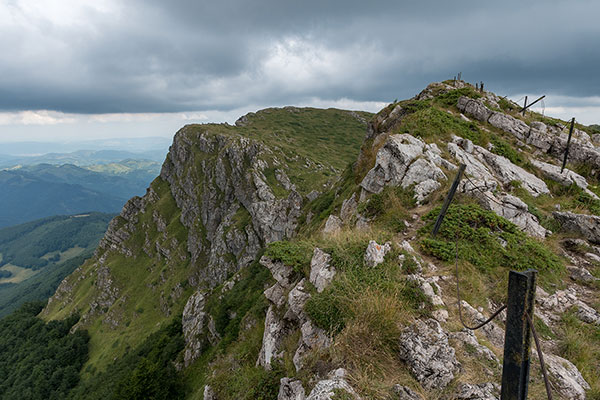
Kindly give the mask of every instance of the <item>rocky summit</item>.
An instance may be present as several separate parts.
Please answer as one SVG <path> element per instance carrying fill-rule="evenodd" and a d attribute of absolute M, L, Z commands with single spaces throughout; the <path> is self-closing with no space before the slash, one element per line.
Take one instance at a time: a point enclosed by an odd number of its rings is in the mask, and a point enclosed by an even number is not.
<path fill-rule="evenodd" d="M 93 257 L 62 282 L 40 315 L 47 321 L 77 317 L 70 332 L 89 332 L 89 357 L 80 371 L 81 382 L 71 391 L 72 398 L 275 399 L 279 400 L 380 399 L 499 399 L 506 313 L 476 332 L 464 329 L 458 315 L 458 300 L 468 324 L 482 322 L 506 301 L 508 270 L 538 270 L 534 323 L 556 398 L 591 399 L 600 397 L 600 153 L 598 128 L 575 124 L 565 171 L 560 170 L 568 142 L 568 122 L 528 111 L 523 115 L 516 103 L 457 80 L 431 84 L 414 98 L 389 104 L 377 114 L 289 107 L 263 110 L 243 116 L 233 126 L 226 124 L 188 125 L 178 131 L 160 173 L 142 197 L 131 198 L 112 222 Z M 430 233 L 460 164 L 465 164 L 464 176 L 436 237 Z M 538 357 L 532 359 L 529 398 L 545 398 Z M 458 267 L 462 298 L 456 298 L 455 263 Z"/>

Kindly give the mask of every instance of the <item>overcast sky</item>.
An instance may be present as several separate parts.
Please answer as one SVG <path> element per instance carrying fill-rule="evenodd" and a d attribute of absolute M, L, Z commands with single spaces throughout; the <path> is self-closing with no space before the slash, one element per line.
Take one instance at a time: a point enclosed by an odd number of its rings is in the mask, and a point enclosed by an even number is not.
<path fill-rule="evenodd" d="M 271 106 L 296 105 L 358 109 L 377 111 L 392 100 L 412 97 L 430 82 L 450 79 L 460 71 L 465 81 L 484 81 L 487 89 L 516 100 L 523 96 L 546 94 L 545 113 L 565 118 L 573 116 L 585 124 L 600 123 L 600 1 L 438 1 L 218 0 L 145 0 L 0 0 L 0 141 L 131 136 L 170 136 L 186 122 L 233 121 L 244 113 Z"/>

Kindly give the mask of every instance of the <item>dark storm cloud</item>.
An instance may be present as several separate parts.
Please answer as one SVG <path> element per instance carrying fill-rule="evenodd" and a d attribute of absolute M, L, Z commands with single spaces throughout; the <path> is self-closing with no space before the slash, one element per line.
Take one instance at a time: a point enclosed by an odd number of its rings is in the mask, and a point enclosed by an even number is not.
<path fill-rule="evenodd" d="M 5 50 L 0 57 L 0 110 L 43 109 L 82 113 L 127 112 L 163 112 L 205 109 L 231 109 L 250 104 L 295 104 L 311 98 L 330 99 L 348 98 L 358 101 L 385 101 L 412 96 L 430 82 L 450 78 L 461 70 L 466 80 L 486 82 L 487 87 L 504 94 L 540 92 L 572 96 L 600 96 L 600 80 L 596 67 L 600 65 L 599 26 L 600 5 L 591 1 L 568 2 L 548 1 L 519 2 L 443 1 L 316 1 L 290 2 L 277 0 L 241 1 L 137 1 L 107 3 L 106 9 L 81 8 L 75 20 L 63 21 L 60 12 L 47 18 L 34 13 L 26 0 L 15 0 L 0 7 L 0 45 Z M 62 1 L 62 7 L 77 7 Z"/>

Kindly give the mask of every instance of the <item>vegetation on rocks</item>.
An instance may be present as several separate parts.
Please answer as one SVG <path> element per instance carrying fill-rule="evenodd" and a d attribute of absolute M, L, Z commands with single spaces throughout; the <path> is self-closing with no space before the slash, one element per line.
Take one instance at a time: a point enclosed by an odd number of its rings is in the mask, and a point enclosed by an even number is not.
<path fill-rule="evenodd" d="M 350 396 L 345 384 L 365 399 L 390 399 L 400 390 L 431 398 L 455 398 L 463 384 L 481 384 L 493 391 L 500 375 L 502 321 L 494 321 L 493 332 L 462 332 L 457 313 L 453 272 L 458 243 L 458 266 L 469 318 L 485 315 L 505 300 L 507 271 L 537 269 L 541 288 L 572 303 L 549 299 L 564 308 L 558 317 L 541 305 L 535 321 L 542 336 L 552 339 L 553 352 L 574 362 L 590 385 L 589 396 L 598 395 L 600 382 L 594 375 L 600 338 L 593 322 L 598 316 L 597 281 L 600 251 L 572 233 L 563 232 L 551 213 L 557 209 L 598 214 L 600 203 L 592 195 L 598 182 L 591 170 L 578 169 L 593 191 L 552 181 L 533 165 L 533 158 L 556 162 L 549 153 L 541 157 L 531 144 L 519 143 L 515 135 L 458 109 L 458 99 L 481 106 L 483 116 L 505 111 L 508 123 L 523 129 L 523 124 L 542 120 L 539 115 L 518 116 L 514 103 L 476 90 L 464 82 L 433 84 L 414 99 L 393 103 L 376 115 L 335 110 L 286 108 L 264 110 L 241 117 L 235 125 L 188 125 L 177 134 L 162 171 L 143 198 L 133 198 L 113 221 L 94 256 L 62 283 L 41 315 L 45 320 L 60 320 L 79 313 L 81 320 L 68 320 L 75 332 L 90 332 L 89 352 L 70 398 L 110 398 L 203 399 L 205 391 L 219 399 L 276 399 L 284 376 L 308 394 L 325 381 L 341 384 L 331 389 L 340 399 Z M 465 174 L 482 185 L 491 184 L 477 192 L 464 181 L 435 238 L 430 233 L 458 162 L 471 162 Z M 414 359 L 411 342 L 446 361 Z M 380 186 L 363 184 L 368 173 L 383 182 Z M 417 198 L 420 183 L 432 185 L 425 197 Z M 540 393 L 541 381 L 533 379 L 531 393 Z M 423 363 L 437 371 L 424 377 Z M 404 181 L 413 162 L 418 168 Z M 525 232 L 529 223 L 540 230 Z M 443 379 L 429 378 L 439 372 Z"/>

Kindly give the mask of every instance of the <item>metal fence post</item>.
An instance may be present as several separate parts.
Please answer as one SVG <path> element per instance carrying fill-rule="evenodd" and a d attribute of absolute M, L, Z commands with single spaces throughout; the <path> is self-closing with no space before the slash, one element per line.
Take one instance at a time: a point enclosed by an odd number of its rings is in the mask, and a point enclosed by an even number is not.
<path fill-rule="evenodd" d="M 569 133 L 567 142 L 563 161 L 561 169 L 561 174 L 562 174 L 566 165 L 568 156 L 570 143 L 572 135 L 574 128 L 575 118 L 573 117 L 571 121 Z"/>
<path fill-rule="evenodd" d="M 510 271 L 509 276 L 507 311 L 502 379 L 501 400 L 523 400 L 527 399 L 530 364 L 531 332 L 527 317 L 528 314 L 533 321 L 533 313 L 536 284 L 536 270 L 529 270 L 524 272 Z"/>
<path fill-rule="evenodd" d="M 432 237 L 436 235 L 443 221 L 443 219 L 454 196 L 466 167 L 466 164 L 460 164 L 457 174 L 455 178 L 448 194 L 444 202 L 436 220 L 432 233 Z"/>

